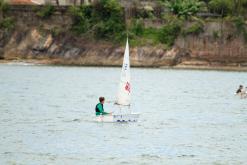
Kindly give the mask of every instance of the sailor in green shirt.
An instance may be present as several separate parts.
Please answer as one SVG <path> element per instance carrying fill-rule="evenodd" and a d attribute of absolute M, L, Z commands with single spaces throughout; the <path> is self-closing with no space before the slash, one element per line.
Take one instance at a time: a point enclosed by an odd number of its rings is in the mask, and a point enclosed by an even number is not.
<path fill-rule="evenodd" d="M 96 114 L 96 116 L 101 115 L 108 115 L 112 113 L 110 113 L 104 112 L 104 110 L 103 106 L 105 99 L 104 97 L 100 97 L 99 99 L 100 103 L 97 104 L 95 108 Z"/>

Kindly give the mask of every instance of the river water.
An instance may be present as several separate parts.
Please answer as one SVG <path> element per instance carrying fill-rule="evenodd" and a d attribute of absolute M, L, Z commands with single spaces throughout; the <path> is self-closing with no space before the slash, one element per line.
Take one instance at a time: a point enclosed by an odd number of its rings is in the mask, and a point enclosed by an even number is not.
<path fill-rule="evenodd" d="M 132 110 L 141 113 L 140 121 L 136 123 L 97 123 L 93 121 L 95 105 L 99 96 L 105 96 L 107 100 L 114 100 L 120 76 L 120 68 L 72 67 L 38 66 L 29 66 L 0 64 L 0 165 L 22 164 L 26 165 L 61 164 L 69 165 L 92 164 L 103 165 L 120 164 L 201 164 L 247 164 L 247 100 L 239 98 L 233 95 L 239 84 L 247 85 L 247 73 L 241 72 L 205 71 L 156 69 L 132 69 L 132 85 L 133 89 L 132 96 L 133 103 Z M 106 111 L 111 111 L 112 105 L 108 103 L 104 106 Z"/>

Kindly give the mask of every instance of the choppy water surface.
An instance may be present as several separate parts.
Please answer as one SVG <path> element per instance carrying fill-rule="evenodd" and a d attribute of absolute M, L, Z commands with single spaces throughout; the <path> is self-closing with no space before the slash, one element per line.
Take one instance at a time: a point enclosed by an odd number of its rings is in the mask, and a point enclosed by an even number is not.
<path fill-rule="evenodd" d="M 93 123 L 94 108 L 99 96 L 104 96 L 109 100 L 114 100 L 120 73 L 120 68 L 67 67 L 5 65 L 1 63 L 0 68 L 0 164 L 22 164 L 26 165 L 57 164 L 103 164 L 107 165 L 114 164 L 247 164 L 247 101 L 233 96 L 237 86 L 241 84 L 247 85 L 247 73 L 239 72 L 203 71 L 146 69 L 132 69 L 133 103 L 133 110 L 142 113 L 139 123 Z M 106 104 L 105 109 L 111 112 L 111 104 Z"/>

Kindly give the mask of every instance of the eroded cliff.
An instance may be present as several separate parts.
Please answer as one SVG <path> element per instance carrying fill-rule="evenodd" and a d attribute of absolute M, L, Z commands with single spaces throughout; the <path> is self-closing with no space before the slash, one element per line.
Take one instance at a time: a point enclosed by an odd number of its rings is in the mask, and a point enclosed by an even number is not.
<path fill-rule="evenodd" d="M 34 11 L 26 7 L 22 10 L 17 8 L 7 15 L 15 19 L 15 28 L 9 31 L 5 30 L 0 30 L 0 58 L 6 60 L 17 60 L 34 59 L 43 63 L 54 64 L 77 65 L 117 66 L 121 65 L 124 51 L 124 44 L 110 42 L 110 41 L 95 40 L 86 36 L 78 36 L 70 31 L 72 20 L 71 16 L 62 9 L 57 10 L 51 17 L 44 19 L 37 16 Z M 184 36 L 180 35 L 175 41 L 175 44 L 169 48 L 165 47 L 161 44 L 148 44 L 140 46 L 131 47 L 131 62 L 132 66 L 156 67 L 169 66 L 216 66 L 243 67 L 247 66 L 247 45 L 243 35 L 236 33 L 236 28 L 232 22 L 208 19 L 204 23 L 203 32 L 197 35 L 191 34 Z M 192 25 L 188 21 L 187 26 Z"/>

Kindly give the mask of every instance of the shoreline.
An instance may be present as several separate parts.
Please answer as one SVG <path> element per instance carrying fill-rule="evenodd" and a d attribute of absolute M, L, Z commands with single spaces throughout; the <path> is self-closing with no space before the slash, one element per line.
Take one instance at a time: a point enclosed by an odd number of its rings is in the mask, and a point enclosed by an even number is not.
<path fill-rule="evenodd" d="M 243 72 L 247 72 L 247 67 L 235 66 L 223 66 L 201 65 L 186 65 L 178 64 L 180 65 L 170 66 L 158 66 L 160 65 L 154 66 L 156 65 L 151 66 L 147 65 L 148 66 L 143 65 L 141 66 L 133 65 L 130 67 L 135 68 L 148 68 L 167 69 L 187 70 L 203 70 L 222 71 L 230 71 Z M 38 59 L 26 59 L 14 60 L 10 60 L 2 59 L 4 60 L 0 60 L 0 64 L 13 64 L 32 65 L 37 65 L 52 66 L 56 66 L 81 67 L 121 67 L 121 65 L 106 65 L 102 64 L 96 65 L 74 64 L 73 64 L 58 62 L 56 60 Z"/>

